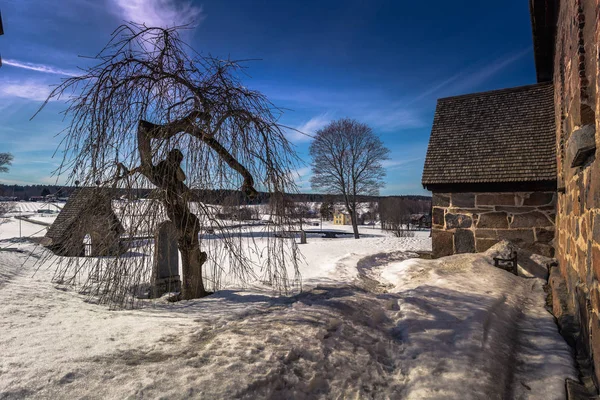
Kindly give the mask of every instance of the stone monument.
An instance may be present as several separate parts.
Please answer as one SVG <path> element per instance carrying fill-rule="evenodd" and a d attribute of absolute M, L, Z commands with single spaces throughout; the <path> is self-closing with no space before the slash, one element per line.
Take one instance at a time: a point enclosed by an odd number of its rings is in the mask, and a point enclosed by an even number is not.
<path fill-rule="evenodd" d="M 154 298 L 160 297 L 164 294 L 170 292 L 181 292 L 181 282 L 179 274 L 179 254 L 177 244 L 178 234 L 174 224 L 170 221 L 165 221 L 159 225 L 155 235 L 154 261 L 151 282 L 151 290 L 150 295 Z"/>

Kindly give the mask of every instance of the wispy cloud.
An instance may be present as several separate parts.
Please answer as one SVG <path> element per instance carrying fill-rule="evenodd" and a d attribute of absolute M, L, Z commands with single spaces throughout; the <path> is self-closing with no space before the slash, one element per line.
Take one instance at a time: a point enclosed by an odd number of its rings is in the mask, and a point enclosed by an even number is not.
<path fill-rule="evenodd" d="M 464 75 L 464 72 L 460 72 L 440 82 L 419 94 L 409 101 L 408 104 L 410 104 L 431 96 L 432 94 L 436 94 L 442 89 L 458 79 Z"/>
<path fill-rule="evenodd" d="M 310 179 L 312 175 L 311 167 L 302 167 L 295 170 L 291 171 L 291 175 L 296 184 L 298 188 L 301 192 L 306 192 L 311 190 Z"/>
<path fill-rule="evenodd" d="M 531 52 L 531 47 L 517 52 L 504 56 L 486 65 L 475 72 L 471 73 L 464 79 L 459 81 L 453 88 L 455 90 L 459 90 L 464 91 L 476 87 L 523 57 Z"/>
<path fill-rule="evenodd" d="M 131 21 L 153 27 L 170 27 L 188 24 L 194 26 L 200 23 L 203 18 L 202 7 L 194 6 L 191 1 L 185 0 L 181 1 L 175 0 L 107 0 L 117 8 L 113 11 L 126 21 Z"/>
<path fill-rule="evenodd" d="M 394 159 L 394 158 L 387 160 L 385 160 L 381 163 L 383 167 L 387 169 L 388 170 L 395 170 L 417 161 L 421 161 L 424 159 L 424 156 L 419 157 L 406 159 Z"/>
<path fill-rule="evenodd" d="M 466 92 L 472 90 L 520 59 L 531 52 L 531 48 L 527 48 L 510 54 L 505 55 L 500 58 L 486 64 L 479 68 L 475 67 L 466 68 L 462 71 L 451 76 L 427 89 L 413 98 L 408 104 L 416 102 L 432 95 L 436 98 L 448 94 L 452 95 Z"/>
<path fill-rule="evenodd" d="M 295 128 L 310 135 L 311 128 L 320 128 L 338 116 L 348 117 L 366 123 L 376 130 L 387 132 L 426 126 L 429 122 L 422 119 L 422 110 L 408 105 L 408 98 L 391 96 L 387 93 L 368 88 L 362 89 L 338 89 L 323 87 L 305 87 L 301 88 L 270 85 L 263 83 L 261 90 L 265 93 L 279 105 L 296 110 L 308 109 L 312 110 L 322 110 L 321 114 Z M 292 140 L 299 141 L 306 141 L 311 138 L 291 135 Z"/>
<path fill-rule="evenodd" d="M 383 131 L 392 131 L 404 129 L 418 128 L 427 125 L 421 118 L 419 112 L 400 105 L 390 105 L 376 108 L 364 114 L 358 114 L 358 119 L 359 119 L 374 127 Z"/>
<path fill-rule="evenodd" d="M 316 116 L 310 119 L 304 123 L 297 127 L 288 131 L 288 139 L 294 143 L 305 142 L 309 141 L 313 138 L 315 133 L 320 129 L 326 126 L 332 119 L 332 115 L 328 112 Z"/>
<path fill-rule="evenodd" d="M 27 80 L 23 81 L 3 81 L 0 85 L 0 97 L 17 98 L 39 101 L 45 101 L 48 97 L 51 91 L 51 87 L 49 85 L 36 81 Z"/>
<path fill-rule="evenodd" d="M 47 65 L 41 64 L 32 63 L 9 59 L 5 59 L 2 61 L 4 65 L 6 65 L 17 68 L 39 72 L 51 74 L 61 75 L 68 76 L 76 76 L 81 75 L 75 71 L 62 69 Z"/>

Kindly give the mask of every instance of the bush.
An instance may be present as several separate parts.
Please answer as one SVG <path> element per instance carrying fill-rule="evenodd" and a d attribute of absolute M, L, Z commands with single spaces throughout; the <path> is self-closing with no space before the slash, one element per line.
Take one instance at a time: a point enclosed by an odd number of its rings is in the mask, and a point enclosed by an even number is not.
<path fill-rule="evenodd" d="M 394 236 L 397 237 L 413 237 L 415 236 L 415 232 L 410 230 L 398 228 L 393 231 Z"/>

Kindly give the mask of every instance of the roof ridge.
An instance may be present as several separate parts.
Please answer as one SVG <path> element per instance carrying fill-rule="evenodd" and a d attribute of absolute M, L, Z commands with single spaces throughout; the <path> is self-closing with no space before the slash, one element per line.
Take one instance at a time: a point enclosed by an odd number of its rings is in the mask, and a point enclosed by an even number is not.
<path fill-rule="evenodd" d="M 553 82 L 544 82 L 540 83 L 536 83 L 521 86 L 490 90 L 486 91 L 470 93 L 459 95 L 444 97 L 436 99 L 438 102 L 460 98 L 477 97 L 482 95 L 491 94 L 517 92 L 523 90 L 527 90 L 536 87 L 542 87 L 546 86 L 551 87 L 553 86 Z"/>

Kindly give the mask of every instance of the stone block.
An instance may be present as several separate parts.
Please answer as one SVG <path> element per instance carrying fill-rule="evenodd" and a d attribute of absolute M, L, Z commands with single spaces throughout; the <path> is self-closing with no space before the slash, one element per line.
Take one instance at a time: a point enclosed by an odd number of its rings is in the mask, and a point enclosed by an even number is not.
<path fill-rule="evenodd" d="M 574 347 L 574 337 L 578 331 L 578 320 L 574 311 L 574 306 L 569 291 L 569 286 L 557 267 L 551 267 L 549 273 L 549 277 L 548 281 L 552 295 L 552 314 L 556 317 L 561 333 L 570 345 Z"/>
<path fill-rule="evenodd" d="M 475 231 L 475 235 L 477 239 L 496 239 L 497 237 L 497 233 L 495 229 L 476 229 Z"/>
<path fill-rule="evenodd" d="M 454 233 L 443 230 L 437 229 L 432 229 L 432 257 L 437 258 L 447 256 L 454 254 L 453 241 Z"/>
<path fill-rule="evenodd" d="M 476 251 L 479 252 L 483 252 L 487 250 L 494 245 L 500 241 L 496 239 L 483 239 L 477 238 L 476 241 Z"/>
<path fill-rule="evenodd" d="M 528 213 L 515 215 L 511 224 L 511 228 L 521 228 L 532 227 L 530 228 L 539 227 L 549 227 L 553 226 L 553 223 L 545 214 L 538 211 L 534 211 Z"/>
<path fill-rule="evenodd" d="M 589 187 L 587 187 L 586 194 L 586 204 L 588 208 L 600 208 L 600 157 L 597 158 L 593 165 L 591 174 L 592 174 Z"/>
<path fill-rule="evenodd" d="M 595 243 L 600 244 L 600 213 L 596 212 L 594 216 L 593 221 L 592 235 L 592 239 Z"/>
<path fill-rule="evenodd" d="M 450 194 L 433 193 L 432 196 L 432 206 L 435 207 L 449 207 L 450 205 Z"/>
<path fill-rule="evenodd" d="M 590 290 L 590 300 L 592 308 L 593 311 L 598 313 L 599 311 L 600 313 L 600 293 L 598 289 L 599 288 L 593 288 L 591 289 Z"/>
<path fill-rule="evenodd" d="M 586 252 L 581 249 L 582 248 L 577 247 L 576 252 L 577 256 L 576 263 L 576 267 L 578 268 L 578 272 L 579 276 L 583 278 L 582 280 L 585 282 L 587 281 L 587 268 L 586 270 L 587 264 L 587 257 Z"/>
<path fill-rule="evenodd" d="M 567 378 L 565 382 L 566 396 L 566 400 L 598 400 L 599 397 L 595 395 L 595 388 L 593 389 L 587 386 L 593 386 L 592 382 L 586 385 L 570 378 Z"/>
<path fill-rule="evenodd" d="M 504 212 L 491 212 L 489 213 L 484 213 L 480 215 L 477 226 L 479 228 L 508 228 L 508 223 L 507 214 Z"/>
<path fill-rule="evenodd" d="M 432 224 L 435 225 L 443 227 L 444 225 L 444 208 L 434 207 L 432 211 Z"/>
<path fill-rule="evenodd" d="M 452 210 L 453 213 L 464 214 L 470 214 L 470 215 L 488 211 L 494 211 L 494 207 L 488 206 L 483 206 L 485 207 L 469 208 L 457 208 L 453 207 Z"/>
<path fill-rule="evenodd" d="M 584 354 L 589 357 L 591 355 L 590 330 L 590 326 L 591 310 L 591 303 L 588 297 L 587 289 L 582 284 L 575 287 L 575 300 L 580 321 L 581 337 L 581 343 Z"/>
<path fill-rule="evenodd" d="M 523 206 L 541 206 L 548 205 L 553 203 L 555 194 L 552 192 L 532 192 L 530 196 L 524 199 Z"/>
<path fill-rule="evenodd" d="M 554 239 L 555 235 L 555 233 L 554 229 L 549 229 L 537 228 L 539 229 L 535 229 L 536 239 L 536 241 L 543 243 L 549 243 Z"/>
<path fill-rule="evenodd" d="M 462 214 L 456 214 L 448 213 L 445 215 L 446 229 L 466 228 L 470 228 L 472 225 L 472 219 L 470 216 Z"/>
<path fill-rule="evenodd" d="M 592 250 L 591 259 L 592 269 L 593 269 L 595 273 L 596 279 L 600 281 L 600 246 L 598 245 L 592 245 Z"/>
<path fill-rule="evenodd" d="M 535 241 L 533 229 L 500 229 L 496 231 L 498 239 L 504 239 L 509 241 L 515 244 L 520 245 L 524 243 L 532 243 Z"/>
<path fill-rule="evenodd" d="M 451 193 L 451 206 L 454 207 L 472 208 L 475 207 L 475 193 Z"/>
<path fill-rule="evenodd" d="M 554 247 L 550 246 L 549 244 L 541 243 L 535 243 L 528 249 L 533 253 L 538 254 L 543 256 L 546 257 L 554 258 L 555 253 Z M 527 246 L 525 243 L 524 247 L 527 248 Z"/>
<path fill-rule="evenodd" d="M 476 204 L 479 206 L 483 206 L 487 205 L 494 206 L 503 205 L 510 206 L 514 206 L 516 205 L 514 193 L 487 193 L 483 194 L 477 194 Z"/>
<path fill-rule="evenodd" d="M 594 364 L 594 368 L 596 375 L 597 380 L 600 376 L 600 321 L 596 312 L 591 312 L 591 341 L 592 359 Z"/>
<path fill-rule="evenodd" d="M 596 149 L 595 134 L 595 127 L 592 125 L 585 125 L 578 129 L 572 132 L 568 140 L 567 147 L 567 166 L 572 167 L 582 166 L 589 156 L 594 154 Z"/>
<path fill-rule="evenodd" d="M 471 253 L 475 252 L 475 241 L 473 232 L 471 230 L 463 229 L 457 229 L 454 235 L 454 249 L 455 253 Z"/>
<path fill-rule="evenodd" d="M 505 212 L 512 214 L 520 214 L 535 211 L 537 210 L 537 207 L 531 206 L 496 206 L 494 211 Z"/>

